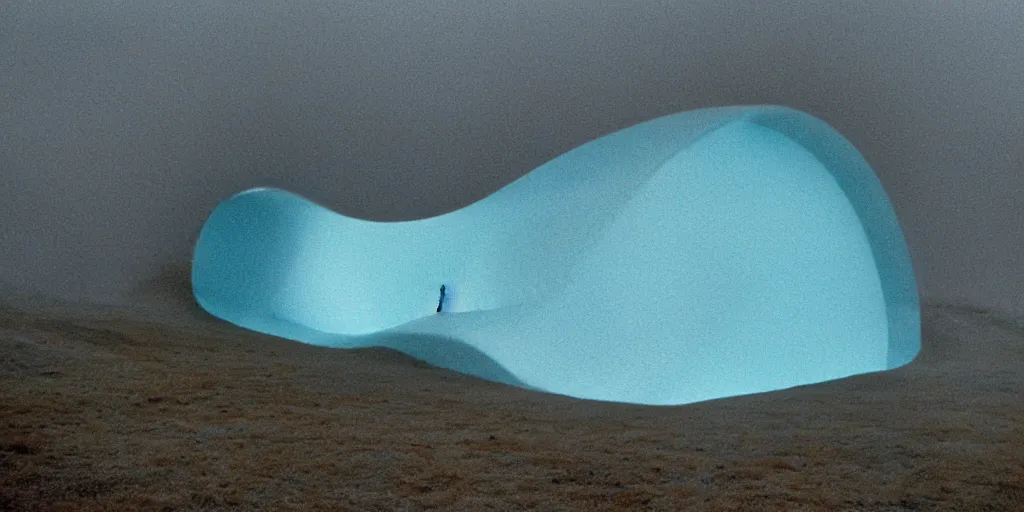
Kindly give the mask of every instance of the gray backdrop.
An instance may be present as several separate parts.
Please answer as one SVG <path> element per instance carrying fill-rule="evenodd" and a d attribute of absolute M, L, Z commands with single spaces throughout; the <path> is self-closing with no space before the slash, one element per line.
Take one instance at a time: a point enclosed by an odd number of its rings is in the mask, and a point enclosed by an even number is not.
<path fill-rule="evenodd" d="M 216 202 L 255 185 L 283 186 L 348 215 L 381 220 L 411 219 L 452 210 L 484 196 L 557 155 L 598 136 L 666 113 L 717 105 L 771 103 L 801 108 L 831 123 L 861 149 L 884 183 L 905 229 L 923 294 L 931 296 L 1024 311 L 1024 200 L 1017 199 L 1024 187 L 1024 3 L 1018 0 L 916 1 L 527 0 L 319 1 L 166 0 L 162 1 L 4 0 L 0 12 L 0 282 L 54 296 L 106 303 L 187 297 L 188 262 L 196 233 Z"/>

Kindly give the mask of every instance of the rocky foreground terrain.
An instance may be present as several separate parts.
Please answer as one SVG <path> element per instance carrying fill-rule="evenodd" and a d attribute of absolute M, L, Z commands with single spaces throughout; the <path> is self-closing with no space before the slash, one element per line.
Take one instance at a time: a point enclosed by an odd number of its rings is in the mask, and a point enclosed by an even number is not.
<path fill-rule="evenodd" d="M 60 307 L 32 308 L 14 301 L 0 309 L 0 510 L 745 510 L 864 510 L 869 511 L 1024 510 L 1024 322 L 977 308 L 932 304 L 923 309 L 924 349 L 908 367 L 810 386 L 675 407 L 651 407 L 583 401 L 490 383 L 427 366 L 392 351 L 377 349 L 349 351 L 314 347 L 252 333 L 196 315 L 195 321 L 174 323 L 112 311 L 83 313 Z"/>

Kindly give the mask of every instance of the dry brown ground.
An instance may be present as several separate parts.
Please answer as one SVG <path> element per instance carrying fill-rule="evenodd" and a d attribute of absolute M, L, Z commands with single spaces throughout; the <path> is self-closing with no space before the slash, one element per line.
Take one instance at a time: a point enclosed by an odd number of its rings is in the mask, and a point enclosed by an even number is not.
<path fill-rule="evenodd" d="M 1024 510 L 1024 324 L 981 309 L 933 305 L 924 309 L 925 349 L 914 363 L 900 369 L 782 391 L 673 407 L 649 407 L 581 401 L 484 382 L 426 366 L 387 350 L 340 351 L 293 343 L 206 321 L 176 328 L 134 318 L 0 309 L 0 510 L 226 509 L 319 510 L 885 510 Z"/>

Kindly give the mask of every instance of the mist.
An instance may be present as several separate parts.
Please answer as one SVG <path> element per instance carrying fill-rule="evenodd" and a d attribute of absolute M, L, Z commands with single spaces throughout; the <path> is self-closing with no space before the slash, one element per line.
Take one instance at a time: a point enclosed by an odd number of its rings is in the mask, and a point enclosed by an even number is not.
<path fill-rule="evenodd" d="M 0 280 L 14 287 L 77 301 L 116 304 L 158 298 L 154 289 L 185 291 L 191 253 L 202 223 L 219 201 L 249 187 L 270 186 L 287 189 L 347 215 L 374 220 L 407 220 L 440 214 L 472 203 L 574 146 L 649 119 L 689 109 L 736 104 L 780 104 L 803 110 L 830 123 L 862 152 L 879 176 L 902 223 L 923 295 L 1024 312 L 1024 202 L 1017 198 L 1024 189 L 1024 4 L 1012 0 L 981 2 L 822 2 L 536 1 L 474 2 L 238 1 L 92 2 L 11 0 L 0 7 Z"/>

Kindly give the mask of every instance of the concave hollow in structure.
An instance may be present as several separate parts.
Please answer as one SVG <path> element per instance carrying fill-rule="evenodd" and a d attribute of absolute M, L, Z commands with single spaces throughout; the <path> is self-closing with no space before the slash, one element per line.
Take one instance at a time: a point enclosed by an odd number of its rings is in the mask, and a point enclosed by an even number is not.
<path fill-rule="evenodd" d="M 649 121 L 587 143 L 549 162 L 480 201 L 444 215 L 408 222 L 374 222 L 343 216 L 281 189 L 249 189 L 224 201 L 210 215 L 196 244 L 192 274 L 195 298 L 209 313 L 243 327 L 303 342 L 341 348 L 388 346 L 437 366 L 504 383 L 582 398 L 648 404 L 679 404 L 803 385 L 901 366 L 912 360 L 920 349 L 919 302 L 909 256 L 896 216 L 877 178 L 853 146 L 819 119 L 784 107 L 729 107 L 686 112 Z"/>

